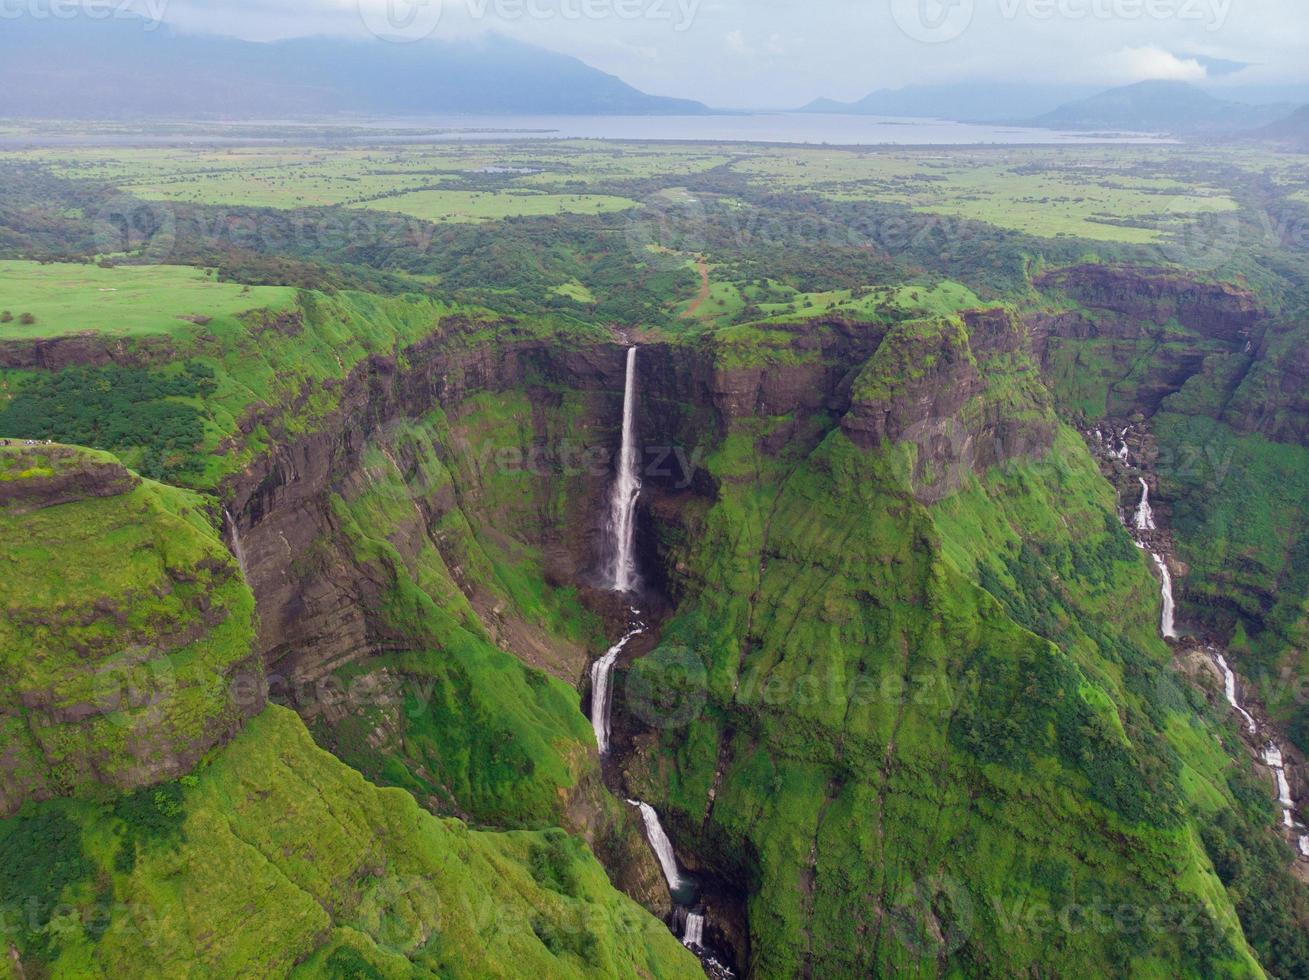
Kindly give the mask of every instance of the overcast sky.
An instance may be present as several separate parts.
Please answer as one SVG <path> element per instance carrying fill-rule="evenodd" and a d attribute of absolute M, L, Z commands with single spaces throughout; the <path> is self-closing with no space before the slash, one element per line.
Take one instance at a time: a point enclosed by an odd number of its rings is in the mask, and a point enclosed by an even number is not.
<path fill-rule="evenodd" d="M 854 100 L 877 88 L 977 79 L 1117 85 L 1147 78 L 1205 79 L 1207 71 L 1194 56 L 1228 59 L 1251 65 L 1231 78 L 1250 82 L 1309 82 L 1309 12 L 1302 0 L 783 0 L 137 0 L 153 3 L 164 19 L 180 27 L 262 40 L 317 34 L 367 35 L 378 32 L 450 39 L 491 31 L 572 54 L 651 93 L 695 98 L 722 107 L 777 107 L 798 105 L 820 95 Z"/>

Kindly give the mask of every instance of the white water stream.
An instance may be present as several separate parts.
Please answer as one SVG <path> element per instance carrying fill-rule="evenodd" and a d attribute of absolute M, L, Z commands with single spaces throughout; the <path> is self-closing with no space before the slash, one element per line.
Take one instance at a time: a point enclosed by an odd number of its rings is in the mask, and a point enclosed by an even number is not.
<path fill-rule="evenodd" d="M 1156 530 L 1157 528 L 1150 502 L 1150 496 L 1149 485 L 1145 479 L 1141 477 L 1140 481 L 1143 492 L 1135 517 L 1135 522 L 1137 530 Z"/>
<path fill-rule="evenodd" d="M 230 512 L 225 508 L 223 513 L 231 534 L 231 543 L 232 551 L 244 578 L 249 582 L 247 562 L 237 523 Z"/>
<path fill-rule="evenodd" d="M 684 945 L 688 947 L 703 947 L 703 933 L 705 921 L 703 914 L 691 912 L 688 913 L 682 940 Z"/>
<path fill-rule="evenodd" d="M 1236 676 L 1223 655 L 1211 649 L 1210 651 L 1224 678 L 1224 690 L 1226 699 L 1231 707 L 1239 713 L 1245 720 L 1249 733 L 1257 733 L 1257 725 L 1254 719 L 1240 704 L 1238 698 Z"/>
<path fill-rule="evenodd" d="M 1274 772 L 1284 828 L 1297 832 L 1297 842 L 1300 855 L 1309 858 L 1309 832 L 1295 820 L 1295 806 L 1286 772 L 1284 755 L 1275 741 L 1269 740 L 1261 752 L 1261 760 Z M 1160 574 L 1163 605 L 1160 630 L 1165 638 L 1179 639 L 1175 623 L 1176 609 L 1171 573 L 1166 560 L 1140 540 L 1136 540 L 1137 546 L 1149 554 Z M 1258 724 L 1250 713 L 1240 704 L 1236 676 L 1222 653 L 1211 647 L 1207 650 L 1223 676 L 1225 697 L 1230 706 L 1242 717 L 1250 734 L 1258 734 Z M 1143 491 L 1133 521 L 1137 532 L 1156 531 L 1157 524 L 1150 501 L 1150 487 L 1145 477 L 1138 477 Z M 1109 452 L 1126 463 L 1130 459 L 1125 440 L 1119 452 Z M 1095 431 L 1097 442 L 1104 444 L 1103 433 Z M 1125 429 L 1120 439 L 1126 440 Z"/>
<path fill-rule="evenodd" d="M 600 754 L 603 756 L 609 753 L 611 729 L 610 724 L 612 704 L 612 673 L 619 656 L 630 641 L 643 632 L 644 627 L 639 625 L 607 651 L 605 655 L 594 663 L 591 668 L 592 686 L 592 695 L 591 718 Z"/>
<path fill-rule="evenodd" d="M 635 554 L 635 511 L 641 488 L 638 471 L 639 457 L 636 445 L 635 429 L 637 347 L 631 347 L 627 353 L 620 456 L 617 476 L 611 493 L 609 527 L 610 546 L 609 579 L 612 590 L 620 592 L 634 592 L 639 586 Z"/>
<path fill-rule="evenodd" d="M 661 825 L 657 812 L 648 804 L 634 800 L 628 800 L 629 804 L 639 809 L 644 823 L 648 840 L 660 864 L 671 892 L 675 895 L 684 889 L 687 883 L 681 874 L 671 842 Z"/>

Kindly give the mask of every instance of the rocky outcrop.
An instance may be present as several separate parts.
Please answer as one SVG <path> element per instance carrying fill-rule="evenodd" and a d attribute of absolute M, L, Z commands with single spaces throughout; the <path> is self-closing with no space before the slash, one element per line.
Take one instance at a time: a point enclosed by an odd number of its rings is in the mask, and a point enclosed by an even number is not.
<path fill-rule="evenodd" d="M 0 507 L 18 513 L 52 507 L 78 500 L 116 496 L 130 492 L 140 481 L 118 462 L 107 457 L 97 457 L 71 448 L 58 446 L 31 446 L 11 441 L 13 449 L 0 455 Z"/>
<path fill-rule="evenodd" d="M 172 339 L 163 336 L 124 339 L 95 331 L 58 337 L 23 340 L 6 340 L 0 343 L 0 369 L 59 371 L 74 366 L 136 365 L 165 363 L 178 357 Z"/>
<path fill-rule="evenodd" d="M 852 442 L 866 449 L 904 442 L 916 446 L 914 493 L 927 503 L 953 492 L 970 473 L 982 471 L 1016 457 L 1043 455 L 1053 442 L 1054 424 L 1048 397 L 1026 352 L 1027 340 L 1021 324 L 1006 310 L 972 311 L 961 319 L 945 318 L 902 324 L 891 333 L 864 367 L 853 387 L 851 406 L 840 425 Z"/>

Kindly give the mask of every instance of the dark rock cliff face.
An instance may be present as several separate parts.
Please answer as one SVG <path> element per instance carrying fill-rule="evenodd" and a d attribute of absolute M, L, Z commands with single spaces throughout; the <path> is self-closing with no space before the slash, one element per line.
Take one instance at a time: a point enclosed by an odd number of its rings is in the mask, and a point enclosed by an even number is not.
<path fill-rule="evenodd" d="M 1057 304 L 1073 305 L 1034 313 L 1027 318 L 1035 350 L 1044 368 L 1053 375 L 1055 391 L 1070 392 L 1100 388 L 1103 403 L 1084 407 L 1091 416 L 1129 417 L 1139 412 L 1148 417 L 1159 411 L 1163 401 L 1205 370 L 1210 357 L 1239 355 L 1265 327 L 1267 315 L 1251 292 L 1233 284 L 1204 282 L 1179 272 L 1100 265 L 1084 265 L 1048 272 L 1034 279 L 1034 285 Z"/>
<path fill-rule="evenodd" d="M 11 513 L 21 514 L 83 499 L 115 497 L 131 491 L 140 481 L 119 463 L 86 459 L 72 449 L 42 446 L 35 449 L 44 457 L 33 465 L 39 465 L 38 474 L 48 470 L 48 475 L 27 475 L 21 479 L 0 480 L 0 507 L 11 509 Z M 10 440 L 16 448 L 20 448 L 17 441 Z"/>
<path fill-rule="evenodd" d="M 1228 283 L 1203 282 L 1180 272 L 1105 265 L 1085 265 L 1051 271 L 1037 278 L 1033 284 L 1043 291 L 1064 293 L 1083 306 L 1098 311 L 1093 325 L 1097 336 L 1131 336 L 1147 324 L 1163 324 L 1175 319 L 1186 329 L 1207 337 L 1231 343 L 1243 343 L 1263 314 L 1255 296 L 1249 291 Z"/>
<path fill-rule="evenodd" d="M 134 364 L 163 363 L 175 358 L 176 352 L 171 340 L 161 337 L 122 339 L 95 333 L 86 333 L 61 337 L 26 340 L 6 340 L 0 344 L 0 368 L 57 371 L 74 366 L 102 366 L 110 364 Z"/>
<path fill-rule="evenodd" d="M 841 421 L 842 429 L 854 443 L 866 449 L 904 441 L 916 446 L 914 493 L 926 503 L 953 492 L 969 473 L 979 472 L 1017 457 L 1043 455 L 1053 443 L 1054 427 L 1048 396 L 1027 354 L 1029 341 L 1025 329 L 1006 309 L 969 311 L 958 324 L 946 320 L 927 328 L 910 324 L 895 331 L 874 354 L 854 384 L 851 408 Z M 992 387 L 1005 387 L 1022 398 L 1021 412 L 1013 397 L 987 397 Z"/>

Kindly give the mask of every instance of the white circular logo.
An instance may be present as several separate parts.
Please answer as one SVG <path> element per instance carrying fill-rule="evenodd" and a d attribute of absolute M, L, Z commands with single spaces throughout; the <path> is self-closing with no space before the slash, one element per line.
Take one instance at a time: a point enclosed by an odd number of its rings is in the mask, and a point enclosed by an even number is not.
<path fill-rule="evenodd" d="M 1165 212 L 1164 240 L 1161 250 L 1168 261 L 1201 272 L 1213 272 L 1231 260 L 1241 246 L 1242 232 L 1238 212 L 1234 210 L 1199 210 L 1204 199 L 1188 196 L 1173 198 Z"/>
<path fill-rule="evenodd" d="M 947 875 L 934 875 L 914 882 L 894 899 L 889 912 L 894 933 L 906 950 L 917 957 L 936 959 L 947 957 L 960 949 L 971 935 L 975 917 L 974 903 L 967 889 L 958 881 Z"/>
<path fill-rule="evenodd" d="M 626 710 L 652 728 L 669 729 L 684 727 L 700 717 L 708 698 L 708 674 L 702 659 L 692 651 L 683 647 L 659 647 L 650 654 L 634 662 L 627 673 L 624 690 Z"/>
<path fill-rule="evenodd" d="M 120 194 L 96 210 L 93 220 L 93 234 L 98 254 L 105 255 L 140 254 L 162 262 L 172 251 L 176 240 L 176 223 L 173 209 L 167 203 L 146 201 Z"/>
<path fill-rule="evenodd" d="M 975 0 L 891 0 L 892 15 L 901 31 L 913 40 L 929 44 L 939 44 L 955 40 L 964 34 L 971 25 L 975 11 Z"/>
<path fill-rule="evenodd" d="M 916 448 L 913 473 L 910 474 L 912 495 L 922 504 L 934 504 L 957 492 L 968 480 L 973 471 L 976 452 L 973 438 L 967 428 L 955 417 L 940 419 L 928 418 L 909 427 L 897 440 L 902 443 L 912 443 Z"/>
<path fill-rule="evenodd" d="M 93 700 L 98 713 L 116 726 L 132 728 L 140 721 L 149 722 L 159 710 L 176 696 L 179 684 L 170 659 L 144 647 L 132 647 L 97 668 L 92 675 Z"/>
<path fill-rule="evenodd" d="M 364 25 L 373 35 L 382 40 L 397 43 L 411 43 L 427 39 L 437 30 L 443 13 L 443 0 L 357 0 L 360 17 Z"/>
<path fill-rule="evenodd" d="M 654 195 L 646 200 L 643 207 L 627 212 L 626 236 L 630 250 L 638 260 L 662 270 L 671 270 L 686 267 L 693 257 L 705 251 L 707 215 L 703 204 L 698 197 L 688 192 L 672 191 Z"/>

